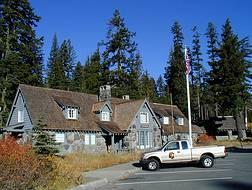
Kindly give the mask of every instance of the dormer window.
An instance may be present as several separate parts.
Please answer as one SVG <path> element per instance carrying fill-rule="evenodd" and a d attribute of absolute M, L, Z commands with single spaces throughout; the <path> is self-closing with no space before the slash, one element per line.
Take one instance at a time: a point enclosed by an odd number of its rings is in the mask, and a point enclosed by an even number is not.
<path fill-rule="evenodd" d="M 178 125 L 184 125 L 184 118 L 177 118 L 177 120 L 176 120 Z"/>
<path fill-rule="evenodd" d="M 102 118 L 101 116 L 102 121 L 110 121 L 110 113 L 108 112 L 102 112 Z"/>
<path fill-rule="evenodd" d="M 164 116 L 163 119 L 163 124 L 164 124 L 168 125 L 169 123 L 169 117 Z"/>
<path fill-rule="evenodd" d="M 76 108 L 68 108 L 67 111 L 67 119 L 77 119 L 78 117 L 78 109 Z"/>

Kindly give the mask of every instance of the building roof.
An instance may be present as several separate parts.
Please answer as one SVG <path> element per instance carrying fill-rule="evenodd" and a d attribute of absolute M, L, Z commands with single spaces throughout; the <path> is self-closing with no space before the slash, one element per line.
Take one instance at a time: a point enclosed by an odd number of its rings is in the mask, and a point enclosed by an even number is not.
<path fill-rule="evenodd" d="M 113 121 L 117 123 L 120 127 L 120 129 L 125 130 L 127 130 L 131 122 L 137 113 L 140 108 L 140 106 L 146 101 L 142 99 L 143 100 L 130 100 L 132 101 L 126 100 L 122 101 L 112 100 L 113 110 L 114 108 L 113 115 Z"/>
<path fill-rule="evenodd" d="M 172 115 L 172 113 L 174 117 L 181 117 L 185 118 L 184 114 L 181 111 L 176 105 L 171 105 L 156 103 L 150 103 L 151 107 L 156 114 L 163 117 L 163 116 L 167 116 L 167 117 Z"/>
<path fill-rule="evenodd" d="M 233 116 L 221 116 L 214 118 L 215 120 L 215 125 L 216 125 L 218 130 L 220 131 L 231 130 L 235 131 L 237 130 L 236 125 L 236 124 L 235 120 Z M 245 129 L 245 127 L 244 122 L 241 122 L 241 128 L 244 129 Z"/>
<path fill-rule="evenodd" d="M 94 131 L 101 131 L 97 124 L 98 120 L 96 116 L 92 111 L 93 104 L 97 102 L 98 98 L 96 95 L 93 95 L 82 93 L 68 91 L 53 89 L 23 85 L 18 85 L 24 98 L 25 103 L 31 119 L 34 125 L 41 118 L 47 125 L 47 129 L 60 130 L 71 130 Z M 78 120 L 71 120 L 65 119 L 62 109 L 62 105 L 67 106 L 71 106 L 78 107 L 80 116 Z"/>
<path fill-rule="evenodd" d="M 120 129 L 117 123 L 110 121 L 102 121 L 98 122 L 99 127 L 100 127 L 106 131 L 110 133 L 125 135 L 126 133 L 126 132 Z"/>
<path fill-rule="evenodd" d="M 184 125 L 179 125 L 175 124 L 174 127 L 174 133 L 189 133 L 189 127 Z M 162 125 L 164 134 L 167 135 L 173 134 L 173 127 L 170 125 Z M 198 126 L 196 125 L 192 125 L 192 132 L 195 133 L 203 133 L 202 129 Z"/>
<path fill-rule="evenodd" d="M 175 105 L 171 105 L 156 103 L 151 103 L 150 105 L 153 110 L 157 116 L 161 118 L 163 117 L 167 117 L 171 118 L 172 114 L 173 116 L 172 120 L 168 125 L 161 123 L 161 124 L 164 134 L 167 135 L 173 134 L 173 129 L 175 133 L 188 133 L 189 131 L 189 124 L 188 120 L 178 107 Z M 197 133 L 203 133 L 203 132 L 200 127 L 196 125 L 192 125 L 192 132 Z M 184 125 L 178 125 L 174 118 L 178 118 L 180 117 L 184 118 Z"/>

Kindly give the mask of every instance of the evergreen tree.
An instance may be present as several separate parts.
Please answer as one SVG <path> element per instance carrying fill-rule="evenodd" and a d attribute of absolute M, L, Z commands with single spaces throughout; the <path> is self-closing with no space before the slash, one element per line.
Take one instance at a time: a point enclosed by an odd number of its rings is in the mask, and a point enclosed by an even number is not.
<path fill-rule="evenodd" d="M 56 33 L 53 38 L 53 40 L 49 58 L 48 59 L 48 87 L 58 89 L 67 89 L 68 85 L 68 80 L 66 74 L 66 70 L 67 64 L 69 60 L 68 48 L 67 43 L 68 42 L 64 41 L 59 49 L 58 44 Z"/>
<path fill-rule="evenodd" d="M 185 74 L 186 70 L 184 58 L 183 47 L 183 38 L 182 29 L 179 23 L 175 22 L 172 27 L 171 30 L 173 34 L 173 49 L 170 53 L 169 58 L 167 63 L 168 65 L 165 69 L 165 76 L 166 82 L 169 88 L 169 93 L 172 93 L 173 99 L 173 103 L 179 107 L 182 111 L 182 112 L 186 114 L 187 113 L 186 88 L 186 76 Z"/>
<path fill-rule="evenodd" d="M 37 38 L 34 28 L 37 26 L 37 23 L 41 18 L 35 14 L 28 0 L 2 0 L 0 3 L 0 93 L 1 91 L 0 106 L 3 108 L 0 112 L 0 125 L 4 125 L 8 111 L 14 98 L 17 87 L 20 83 L 35 85 L 42 85 L 43 81 L 42 73 L 43 63 L 41 49 L 43 42 L 43 38 Z"/>
<path fill-rule="evenodd" d="M 84 67 L 82 66 L 80 62 L 78 62 L 73 73 L 72 88 L 74 90 L 80 92 L 85 92 L 86 86 L 85 88 L 84 73 Z"/>
<path fill-rule="evenodd" d="M 192 57 L 191 62 L 191 67 L 193 71 L 193 80 L 195 81 L 192 81 L 193 89 L 192 87 L 193 92 L 192 94 L 197 96 L 192 96 L 192 98 L 196 97 L 196 101 L 191 101 L 193 102 L 197 102 L 196 104 L 192 104 L 192 113 L 196 116 L 195 118 L 196 120 L 200 120 L 202 118 L 201 115 L 201 108 L 203 91 L 202 87 L 204 71 L 202 64 L 203 59 L 201 57 L 202 54 L 200 50 L 201 46 L 200 45 L 200 35 L 198 31 L 196 26 L 194 26 L 192 30 L 194 34 L 193 35 L 193 40 L 192 42 L 193 44 L 191 56 Z M 195 113 L 196 109 L 198 111 Z"/>
<path fill-rule="evenodd" d="M 153 102 L 155 102 L 157 95 L 157 91 L 155 83 L 155 80 L 151 77 L 150 76 L 148 72 L 149 71 L 146 71 L 142 74 L 141 79 L 141 89 L 140 87 L 141 96 L 142 98 L 146 98 L 150 101 Z"/>
<path fill-rule="evenodd" d="M 165 103 L 169 104 L 171 103 L 170 101 L 170 97 L 168 93 L 168 91 L 166 87 L 162 76 L 160 75 L 157 80 L 156 82 L 157 92 L 157 97 L 156 101 L 159 103 Z"/>
<path fill-rule="evenodd" d="M 208 63 L 210 67 L 210 71 L 209 71 L 207 79 L 206 79 L 208 83 L 208 89 L 209 87 L 208 93 L 205 97 L 207 98 L 209 103 L 213 105 L 215 111 L 215 116 L 218 116 L 218 96 L 219 98 L 218 92 L 220 91 L 221 85 L 220 87 L 219 68 L 219 64 L 218 59 L 219 61 L 218 48 L 219 48 L 218 35 L 216 31 L 216 28 L 212 22 L 208 23 L 208 26 L 206 34 L 208 41 L 207 39 L 208 48 L 207 52 L 209 60 Z"/>
<path fill-rule="evenodd" d="M 36 153 L 44 155 L 51 155 L 55 154 L 59 152 L 58 146 L 59 144 L 55 142 L 55 140 L 54 135 L 51 135 L 47 132 L 42 129 L 47 127 L 47 125 L 43 123 L 41 119 L 39 119 L 37 125 L 33 127 L 33 141 L 34 139 L 33 149 L 34 149 Z"/>
<path fill-rule="evenodd" d="M 84 66 L 84 80 L 85 92 L 93 94 L 97 94 L 99 93 L 99 89 L 102 84 L 101 81 L 101 62 L 100 64 L 101 59 L 99 49 L 98 49 L 91 55 L 90 59 L 89 56 Z"/>
<path fill-rule="evenodd" d="M 251 46 L 249 45 L 248 38 L 244 38 L 243 40 L 239 40 L 238 36 L 233 33 L 230 21 L 228 18 L 223 26 L 221 38 L 222 37 L 219 53 L 220 60 L 219 61 L 219 69 L 220 83 L 221 87 L 219 93 L 219 101 L 221 106 L 221 110 L 223 115 L 232 115 L 235 117 L 238 134 L 239 138 L 243 137 L 241 126 L 241 112 L 243 111 L 246 101 L 248 97 L 248 93 L 249 85 L 247 79 L 249 73 L 250 63 L 249 59 L 248 59 L 251 55 Z"/>
<path fill-rule="evenodd" d="M 102 63 L 102 80 L 104 84 L 110 84 L 116 87 L 113 91 L 115 96 L 120 97 L 126 94 L 136 96 L 135 92 L 139 91 L 138 90 L 138 81 L 141 74 L 141 62 L 139 54 L 137 51 L 137 44 L 133 40 L 135 33 L 131 32 L 126 26 L 123 19 L 120 14 L 119 10 L 115 10 L 113 16 L 110 20 L 108 24 L 108 30 L 106 40 L 101 43 L 105 49 L 102 55 L 103 60 Z"/>
<path fill-rule="evenodd" d="M 73 70 L 75 66 L 75 52 L 70 40 L 64 40 L 59 50 L 59 60 L 61 64 L 62 64 L 64 68 L 64 72 L 66 79 L 66 81 L 64 81 L 65 85 L 65 89 L 69 89 L 68 90 L 71 88 L 70 85 L 72 78 L 73 74 Z"/>

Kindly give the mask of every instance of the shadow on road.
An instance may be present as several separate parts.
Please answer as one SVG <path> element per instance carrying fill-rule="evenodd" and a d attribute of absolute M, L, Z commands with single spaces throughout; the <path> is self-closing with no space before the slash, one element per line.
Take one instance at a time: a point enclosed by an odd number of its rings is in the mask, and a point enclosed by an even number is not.
<path fill-rule="evenodd" d="M 218 190 L 219 188 L 222 189 L 237 190 L 245 190 L 252 189 L 252 184 L 236 181 L 220 181 L 222 182 L 217 182 L 213 184 L 216 186 L 218 186 Z"/>
<path fill-rule="evenodd" d="M 140 168 L 141 167 L 140 163 L 136 163 L 138 162 L 131 164 L 135 167 Z"/>
<path fill-rule="evenodd" d="M 227 152 L 238 153 L 252 153 L 252 148 L 243 148 L 233 147 L 230 147 L 226 148 Z"/>

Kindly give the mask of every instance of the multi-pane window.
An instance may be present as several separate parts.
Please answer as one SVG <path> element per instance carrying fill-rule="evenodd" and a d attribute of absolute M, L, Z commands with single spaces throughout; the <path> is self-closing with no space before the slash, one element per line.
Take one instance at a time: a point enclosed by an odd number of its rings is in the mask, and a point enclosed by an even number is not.
<path fill-rule="evenodd" d="M 95 145 L 96 143 L 96 135 L 94 134 L 85 134 L 85 145 Z"/>
<path fill-rule="evenodd" d="M 110 113 L 108 112 L 102 112 L 102 121 L 110 121 Z"/>
<path fill-rule="evenodd" d="M 18 110 L 18 119 L 17 117 L 18 123 L 23 122 L 24 122 L 24 111 L 22 110 Z"/>
<path fill-rule="evenodd" d="M 168 126 L 169 122 L 169 117 L 163 117 L 163 124 L 167 124 Z"/>
<path fill-rule="evenodd" d="M 141 112 L 140 115 L 140 123 L 149 123 L 149 119 L 148 114 L 147 112 Z"/>
<path fill-rule="evenodd" d="M 55 141 L 59 143 L 64 143 L 65 137 L 64 133 L 55 133 Z"/>
<path fill-rule="evenodd" d="M 184 125 L 184 118 L 177 118 L 177 124 L 180 125 Z"/>
<path fill-rule="evenodd" d="M 77 119 L 77 113 L 78 113 L 76 108 L 68 108 L 68 119 Z"/>

